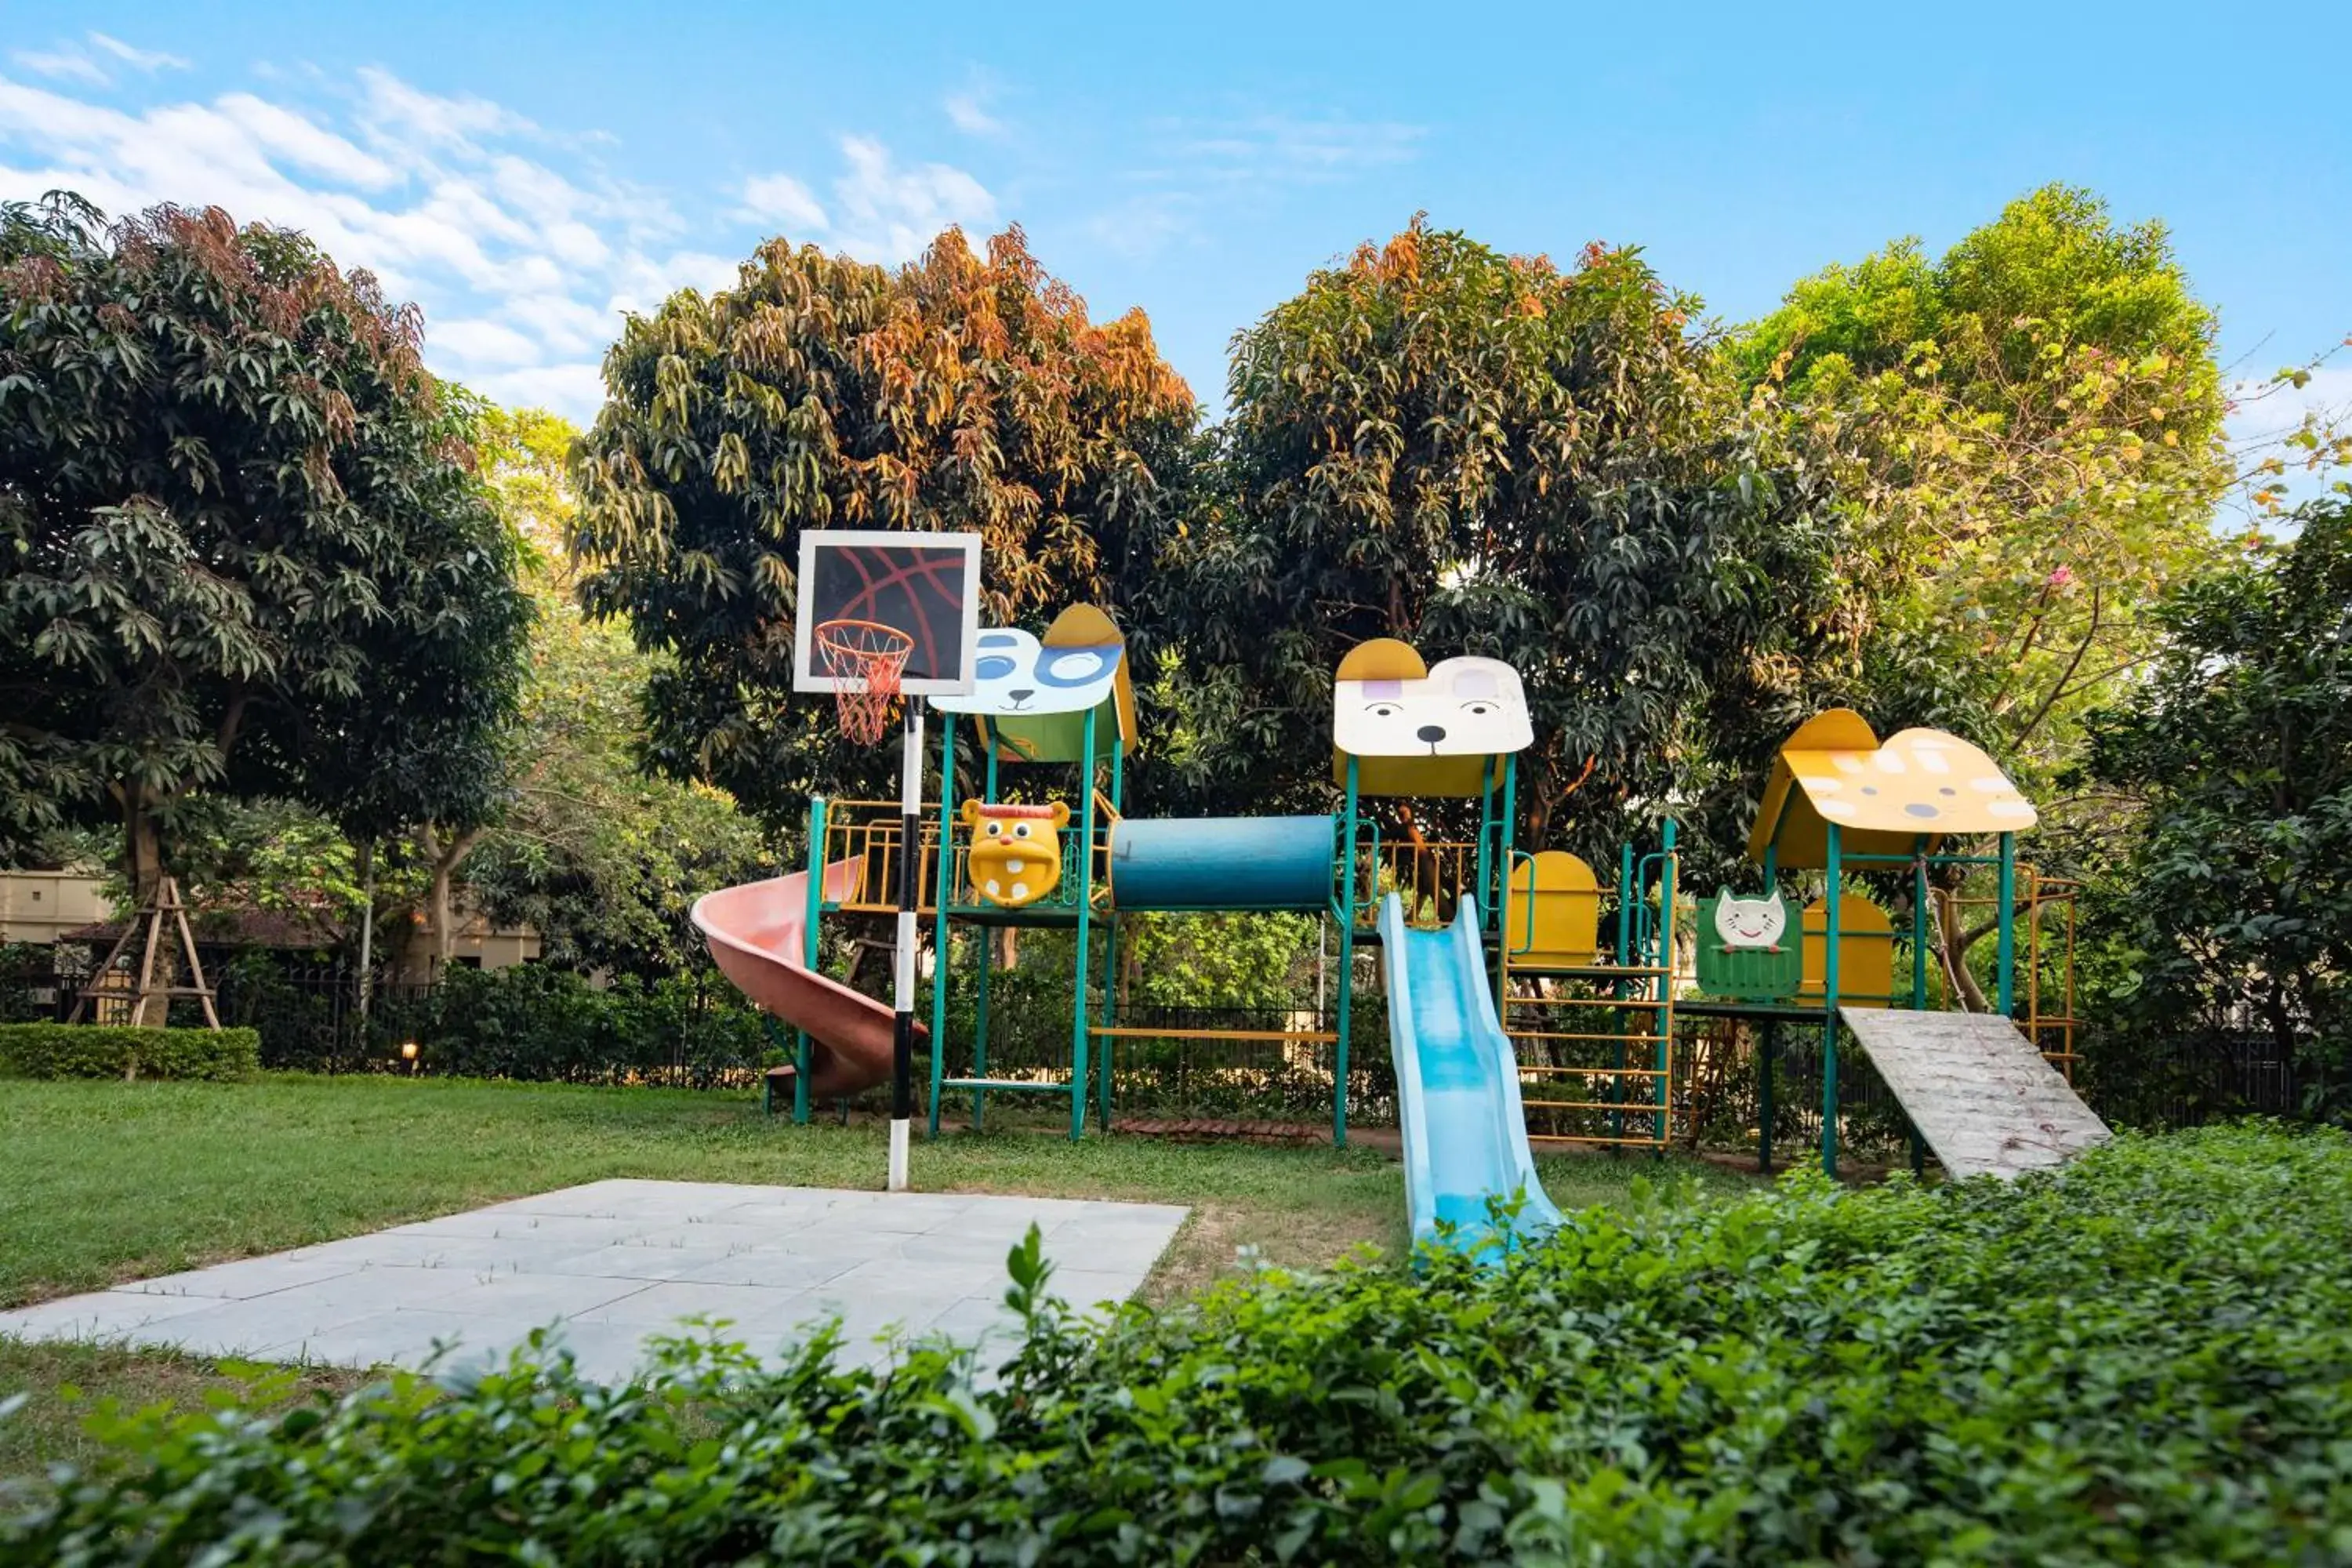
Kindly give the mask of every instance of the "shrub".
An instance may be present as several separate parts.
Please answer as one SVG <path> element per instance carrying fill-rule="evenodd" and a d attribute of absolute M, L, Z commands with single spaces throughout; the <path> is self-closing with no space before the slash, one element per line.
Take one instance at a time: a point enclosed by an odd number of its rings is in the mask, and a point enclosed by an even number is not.
<path fill-rule="evenodd" d="M 101 1415 L 120 1464 L 61 1485 L 0 1531 L 0 1555 L 35 1561 L 1018 1563 L 1525 1560 L 1580 1563 L 2343 1562 L 2352 1539 L 2352 1138 L 2239 1128 L 2117 1142 L 2058 1174 L 1847 1193 L 1811 1174 L 1737 1204 L 1657 1203 L 1574 1216 L 1558 1237 L 1489 1273 L 1438 1254 L 1417 1275 L 1373 1266 L 1233 1281 L 1181 1310 L 1128 1310 L 1098 1330 L 1040 1301 L 1034 1252 L 1015 1253 L 1011 1300 L 1030 1316 L 1028 1338 L 992 1381 L 944 1350 L 910 1352 L 891 1374 L 837 1368 L 823 1342 L 767 1371 L 720 1345 L 672 1344 L 649 1382 L 611 1391 L 583 1384 L 562 1359 L 526 1352 L 495 1374 L 445 1386 L 404 1374 L 339 1400 L 288 1404 L 283 1376 L 247 1407 Z"/>
<path fill-rule="evenodd" d="M 52 1024 L 0 1024 L 0 1075 L 38 1079 L 98 1078 L 143 1078 L 224 1081 L 251 1076 L 258 1070 L 258 1035 L 251 1028 L 160 1028 Z"/>
<path fill-rule="evenodd" d="M 423 1070 L 476 1077 L 575 1082 L 658 1081 L 702 1087 L 747 1074 L 766 1062 L 772 1050 L 762 1014 L 743 1003 L 723 981 L 683 973 L 646 984 L 628 975 L 600 990 L 574 973 L 546 965 L 526 964 L 492 972 L 453 968 L 434 989 L 419 1016 L 404 1021 L 417 1033 Z"/>

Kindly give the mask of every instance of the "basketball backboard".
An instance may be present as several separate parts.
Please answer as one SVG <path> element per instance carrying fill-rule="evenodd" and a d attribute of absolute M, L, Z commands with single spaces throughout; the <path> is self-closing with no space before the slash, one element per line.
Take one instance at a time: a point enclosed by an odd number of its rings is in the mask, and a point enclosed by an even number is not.
<path fill-rule="evenodd" d="M 837 692 L 845 683 L 814 657 L 816 627 L 833 621 L 864 621 L 898 629 L 912 641 L 898 683 L 901 693 L 911 696 L 956 696 L 971 691 L 977 658 L 981 539 L 977 533 L 877 531 L 805 531 L 801 536 L 794 647 L 794 689 L 803 692 Z"/>

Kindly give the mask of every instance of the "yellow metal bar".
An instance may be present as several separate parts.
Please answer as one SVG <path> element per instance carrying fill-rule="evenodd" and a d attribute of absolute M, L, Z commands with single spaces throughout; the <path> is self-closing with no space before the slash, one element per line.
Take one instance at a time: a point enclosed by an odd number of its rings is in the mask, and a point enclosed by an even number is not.
<path fill-rule="evenodd" d="M 1092 1027 L 1088 1033 L 1097 1037 L 1146 1038 L 1322 1043 L 1335 1043 L 1338 1037 L 1334 1032 L 1318 1031 L 1184 1029 L 1122 1026 Z"/>

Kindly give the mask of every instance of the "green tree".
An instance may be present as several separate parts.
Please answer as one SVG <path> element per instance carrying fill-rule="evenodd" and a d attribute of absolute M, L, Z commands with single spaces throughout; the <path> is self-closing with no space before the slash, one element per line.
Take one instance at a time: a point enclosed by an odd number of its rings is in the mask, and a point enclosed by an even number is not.
<path fill-rule="evenodd" d="M 1194 415 L 1191 393 L 1159 356 L 1140 311 L 1097 326 L 1074 292 L 1045 274 L 1016 228 L 993 238 L 980 257 L 951 229 L 915 263 L 894 270 L 771 240 L 741 269 L 737 288 L 709 297 L 681 291 L 648 318 L 632 318 L 604 363 L 609 400 L 580 448 L 575 543 L 588 567 L 581 593 L 593 615 L 627 619 L 638 647 L 667 656 L 647 686 L 648 755 L 667 774 L 718 784 L 771 824 L 796 822 L 812 790 L 882 789 L 895 763 L 837 739 L 827 707 L 790 694 L 795 564 L 801 530 L 825 527 L 973 530 L 985 538 L 985 615 L 1000 623 L 1043 619 L 1076 599 L 1122 604 L 1152 561 L 1165 466 L 1177 458 Z"/>
<path fill-rule="evenodd" d="M 1526 676 L 1537 734 L 1519 777 L 1528 841 L 1562 840 L 1601 856 L 1670 797 L 1685 814 L 1714 818 L 1712 841 L 1736 843 L 1755 767 L 1796 716 L 1794 669 L 1836 635 L 1822 496 L 1813 474 L 1780 460 L 1771 432 L 1750 421 L 1719 355 L 1692 324 L 1697 301 L 1666 289 L 1634 250 L 1590 247 L 1567 271 L 1540 258 L 1510 257 L 1417 220 L 1393 238 L 1324 272 L 1237 340 L 1224 443 L 1168 558 L 1184 656 L 1154 677 L 1184 714 L 1167 759 L 1194 800 L 1222 808 L 1327 800 L 1331 674 L 1346 649 L 1368 637 L 1397 636 L 1433 658 L 1465 650 L 1509 658 Z"/>
<path fill-rule="evenodd" d="M 1866 705 L 1888 723 L 1935 721 L 1970 734 L 2042 784 L 2079 753 L 2082 719 L 2154 647 L 2148 611 L 2169 586 L 2212 569 L 2226 551 L 2212 524 L 2234 473 L 2222 437 L 2224 408 L 2211 311 L 2195 297 L 2160 223 L 2121 226 L 2092 193 L 2053 184 L 2019 199 L 1936 261 L 1907 238 L 1853 266 L 1833 266 L 1795 286 L 1780 310 L 1736 335 L 1726 350 L 1760 405 L 1778 413 L 1811 459 L 1834 473 L 1850 511 L 1846 571 L 1877 585 L 1867 650 Z"/>
<path fill-rule="evenodd" d="M 494 918 L 537 927 L 550 962 L 654 975 L 685 966 L 701 951 L 686 917 L 698 894 L 755 875 L 767 858 L 759 830 L 715 787 L 650 775 L 639 766 L 643 736 L 640 703 L 647 678 L 669 660 L 635 648 L 624 626 L 587 619 L 578 602 L 578 571 L 564 542 L 576 509 L 566 467 L 580 433 L 566 421 L 541 410 L 490 410 L 485 416 L 484 465 L 509 521 L 531 546 L 524 577 L 539 608 L 512 752 L 513 794 L 507 808 L 470 848 L 462 874 L 475 899 Z"/>
<path fill-rule="evenodd" d="M 2123 1052 L 2147 1053 L 2151 1035 L 2251 1026 L 2270 1033 L 2282 1058 L 2298 1062 L 2308 1110 L 2343 1118 L 2352 1108 L 2352 502 L 2311 504 L 2295 514 L 2298 533 L 2269 560 L 2251 561 L 2179 591 L 2156 616 L 2169 640 L 2143 684 L 2095 723 L 2094 774 L 2146 802 L 2122 896 L 2107 900 L 2107 926 L 2132 955 L 2119 998 L 2139 1029 L 2115 1031 Z"/>
<path fill-rule="evenodd" d="M 385 303 L 366 273 L 344 273 L 299 234 L 163 206 L 101 230 L 87 205 L 64 197 L 0 212 L 0 580 L 1 850 L 43 822 L 111 820 L 122 828 L 125 880 L 143 896 L 161 871 L 172 815 L 195 794 L 307 803 L 354 835 L 377 836 L 422 820 L 463 829 L 495 809 L 502 783 L 499 733 L 512 712 L 530 608 L 514 583 L 515 548 L 471 467 L 467 414 L 420 365 L 416 312 Z"/>

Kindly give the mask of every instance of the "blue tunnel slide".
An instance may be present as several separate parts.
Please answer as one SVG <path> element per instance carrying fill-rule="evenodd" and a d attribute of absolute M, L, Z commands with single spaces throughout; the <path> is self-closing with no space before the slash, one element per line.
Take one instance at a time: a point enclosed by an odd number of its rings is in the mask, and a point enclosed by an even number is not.
<path fill-rule="evenodd" d="M 1451 1222 L 1453 1245 L 1480 1256 L 1494 1250 L 1487 1200 L 1524 1194 L 1514 1226 L 1516 1237 L 1556 1227 L 1562 1217 L 1538 1182 L 1527 1136 L 1515 1051 L 1496 1014 L 1474 900 L 1465 898 L 1450 929 L 1414 931 L 1405 925 L 1400 899 L 1392 892 L 1383 900 L 1380 911 L 1391 1047 L 1397 1080 L 1410 1223 L 1415 1245 L 1435 1239 L 1438 1221 Z"/>

